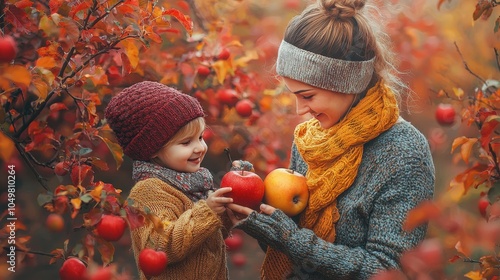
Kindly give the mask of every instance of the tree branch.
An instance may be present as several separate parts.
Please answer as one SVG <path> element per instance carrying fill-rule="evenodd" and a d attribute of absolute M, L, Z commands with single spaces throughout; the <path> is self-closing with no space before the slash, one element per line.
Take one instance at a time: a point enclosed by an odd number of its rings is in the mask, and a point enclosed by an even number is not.
<path fill-rule="evenodd" d="M 486 81 L 473 72 L 471 70 L 468 66 L 467 62 L 465 61 L 463 56 L 456 42 L 454 42 L 454 44 L 461 58 L 465 68 L 467 71 L 478 79 L 484 84 L 487 85 Z"/>

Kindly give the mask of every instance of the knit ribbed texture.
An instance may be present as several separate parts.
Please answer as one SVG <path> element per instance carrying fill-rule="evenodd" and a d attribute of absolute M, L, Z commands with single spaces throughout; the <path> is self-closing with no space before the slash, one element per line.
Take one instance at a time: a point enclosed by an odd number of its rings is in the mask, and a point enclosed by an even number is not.
<path fill-rule="evenodd" d="M 363 92 L 367 87 L 371 79 L 374 72 L 374 62 L 375 58 L 365 61 L 349 61 L 332 58 L 310 52 L 299 48 L 285 41 L 282 41 L 278 51 L 276 70 L 278 75 L 289 78 L 320 88 L 336 92 L 348 94 L 357 94 Z"/>
<path fill-rule="evenodd" d="M 300 217 L 300 227 L 312 229 L 319 238 L 332 243 L 335 239 L 335 227 L 331 227 L 339 220 L 339 214 L 336 204 L 337 197 L 350 187 L 356 177 L 363 153 L 363 144 L 373 139 L 394 125 L 399 117 L 399 112 L 394 94 L 380 82 L 376 86 L 370 89 L 367 94 L 346 116 L 342 121 L 327 130 L 323 129 L 317 119 L 312 119 L 297 126 L 294 134 L 295 144 L 302 156 L 308 163 L 309 167 L 306 177 L 310 195 L 307 207 Z M 270 279 L 280 279 L 290 273 L 290 263 L 284 254 L 269 247 L 263 267 L 263 273 Z"/>
<path fill-rule="evenodd" d="M 166 251 L 168 258 L 168 265 L 164 273 L 150 279 L 171 279 L 175 280 L 198 279 L 211 280 L 228 279 L 228 272 L 226 264 L 226 250 L 222 231 L 224 230 L 221 217 L 211 210 L 203 199 L 195 203 L 182 193 L 159 179 L 154 178 L 138 182 L 132 189 L 129 196 L 134 202 L 134 206 L 147 207 L 160 218 L 166 226 L 162 233 L 156 232 L 151 224 L 134 229 L 131 233 L 133 250 L 136 261 L 142 248 L 157 246 L 159 248 Z M 147 279 L 139 268 L 138 269 L 141 280 Z"/>
<path fill-rule="evenodd" d="M 189 122 L 194 119 L 205 115 L 202 107 L 196 98 L 180 92 L 175 89 L 157 82 L 145 81 L 135 84 L 123 90 L 111 99 L 105 111 L 105 118 L 114 132 L 120 145 L 123 149 L 126 155 L 135 160 L 149 161 L 152 156 L 182 127 Z"/>
<path fill-rule="evenodd" d="M 411 232 L 403 231 L 402 226 L 409 211 L 425 200 L 433 199 L 435 172 L 428 143 L 425 137 L 409 123 L 400 119 L 393 127 L 364 145 L 363 155 L 356 179 L 351 186 L 336 199 L 340 218 L 335 225 L 336 237 L 334 243 L 322 240 L 311 230 L 297 227 L 294 221 L 278 209 L 270 216 L 254 213 L 237 226 L 258 240 L 262 246 L 270 246 L 286 254 L 292 264 L 292 276 L 288 279 L 309 279 L 366 280 L 381 270 L 400 269 L 399 259 L 403 252 L 412 249 L 424 239 L 427 227 L 422 225 Z M 307 174 L 308 166 L 294 144 L 292 150 L 290 168 L 302 174 Z M 266 276 L 266 279 L 275 280 Z"/>

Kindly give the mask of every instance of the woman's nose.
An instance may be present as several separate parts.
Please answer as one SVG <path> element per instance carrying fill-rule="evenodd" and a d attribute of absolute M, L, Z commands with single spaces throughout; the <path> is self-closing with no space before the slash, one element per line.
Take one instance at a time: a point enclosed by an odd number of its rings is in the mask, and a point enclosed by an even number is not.
<path fill-rule="evenodd" d="M 303 103 L 298 97 L 296 100 L 296 111 L 298 115 L 303 115 L 309 112 L 310 110 L 310 108 Z"/>

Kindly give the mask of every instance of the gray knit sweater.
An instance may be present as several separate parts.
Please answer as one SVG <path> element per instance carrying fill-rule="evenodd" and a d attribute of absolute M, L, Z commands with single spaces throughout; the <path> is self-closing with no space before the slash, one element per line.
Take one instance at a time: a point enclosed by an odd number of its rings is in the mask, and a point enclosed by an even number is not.
<path fill-rule="evenodd" d="M 394 268 L 400 268 L 399 259 L 403 252 L 415 246 L 425 238 L 427 226 L 422 226 L 411 232 L 406 232 L 401 228 L 409 210 L 416 207 L 421 201 L 433 199 L 435 176 L 435 171 L 429 147 L 425 137 L 413 126 L 408 122 L 401 119 L 393 127 L 365 145 L 362 162 L 359 168 L 357 177 L 353 185 L 340 196 L 337 201 L 340 214 L 340 219 L 336 225 L 336 239 L 334 243 L 329 243 L 319 238 L 309 229 L 300 229 L 293 220 L 277 209 L 271 216 L 254 212 L 237 226 L 259 241 L 261 245 L 274 247 L 288 255 L 293 264 L 294 279 L 367 279 L 378 271 Z M 307 166 L 294 145 L 292 149 L 290 168 L 305 175 Z"/>

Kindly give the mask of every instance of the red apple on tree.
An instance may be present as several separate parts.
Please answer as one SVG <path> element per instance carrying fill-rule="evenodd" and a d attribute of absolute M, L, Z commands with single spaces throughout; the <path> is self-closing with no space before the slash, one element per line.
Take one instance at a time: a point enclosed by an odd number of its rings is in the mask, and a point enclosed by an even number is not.
<path fill-rule="evenodd" d="M 247 258 L 243 253 L 239 252 L 237 253 L 236 253 L 231 256 L 231 260 L 233 264 L 234 265 L 238 267 L 245 265 L 247 261 Z"/>
<path fill-rule="evenodd" d="M 156 276 L 160 275 L 166 268 L 168 261 L 168 257 L 164 251 L 157 251 L 150 248 L 146 248 L 141 251 L 139 255 L 138 260 L 139 267 L 142 271 L 147 277 Z"/>
<path fill-rule="evenodd" d="M 260 205 L 264 195 L 264 183 L 260 176 L 255 173 L 250 171 L 238 170 L 234 170 L 226 173 L 222 178 L 221 183 L 221 187 L 231 187 L 232 191 L 225 194 L 225 196 L 233 198 L 233 203 L 237 204 L 254 209 L 258 209 Z"/>
<path fill-rule="evenodd" d="M 197 69 L 198 76 L 199 75 L 203 77 L 207 77 L 211 72 L 211 71 L 208 67 L 203 65 L 199 65 Z"/>
<path fill-rule="evenodd" d="M 487 214 L 487 209 L 490 204 L 489 200 L 488 199 L 487 195 L 483 194 L 482 194 L 479 199 L 478 204 L 478 208 L 481 215 L 481 216 L 486 218 Z"/>
<path fill-rule="evenodd" d="M 217 58 L 220 60 L 225 60 L 229 59 L 230 56 L 230 52 L 227 48 L 223 48 L 219 54 L 218 54 Z"/>
<path fill-rule="evenodd" d="M 277 168 L 272 171 L 265 177 L 264 181 L 265 189 L 264 202 L 272 206 L 281 210 L 289 216 L 295 216 L 304 210 L 308 203 L 309 193 L 305 177 L 301 174 L 290 169 L 282 168 Z"/>
<path fill-rule="evenodd" d="M 236 91 L 232 89 L 221 89 L 217 91 L 216 95 L 216 99 L 222 104 L 228 105 L 230 107 L 235 106 L 238 101 L 239 101 L 239 97 Z"/>
<path fill-rule="evenodd" d="M 8 63 L 12 61 L 16 56 L 18 50 L 17 47 L 15 40 L 11 36 L 7 35 L 5 36 L 0 36 L 0 63 Z"/>
<path fill-rule="evenodd" d="M 69 257 L 71 258 L 66 259 L 61 267 L 59 271 L 59 275 L 61 280 L 83 280 L 87 279 L 87 269 L 86 265 L 83 261 L 78 258 L 74 257 Z"/>
<path fill-rule="evenodd" d="M 435 116 L 438 123 L 443 126 L 450 126 L 454 124 L 455 123 L 455 119 L 456 113 L 454 107 L 450 104 L 442 103 L 438 104 L 438 105 L 436 109 Z"/>
<path fill-rule="evenodd" d="M 107 241 L 116 241 L 120 239 L 123 235 L 127 225 L 125 219 L 120 216 L 114 215 L 108 215 L 104 214 L 101 219 L 96 226 L 97 234 Z"/>
<path fill-rule="evenodd" d="M 242 99 L 236 103 L 235 108 L 236 112 L 242 117 L 249 117 L 252 115 L 254 104 L 250 100 L 246 99 Z"/>
<path fill-rule="evenodd" d="M 61 232 L 64 228 L 64 221 L 63 217 L 59 214 L 55 213 L 52 213 L 48 215 L 46 219 L 46 226 L 50 231 L 55 232 Z"/>
<path fill-rule="evenodd" d="M 243 244 L 243 238 L 241 234 L 237 232 L 234 232 L 224 240 L 226 247 L 227 251 L 235 251 L 241 248 Z"/>

